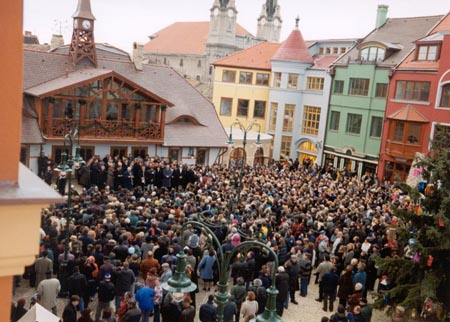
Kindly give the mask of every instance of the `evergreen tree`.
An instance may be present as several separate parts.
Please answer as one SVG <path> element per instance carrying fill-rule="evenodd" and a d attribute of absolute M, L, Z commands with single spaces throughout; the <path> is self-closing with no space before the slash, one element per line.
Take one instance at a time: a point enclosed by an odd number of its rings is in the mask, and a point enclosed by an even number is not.
<path fill-rule="evenodd" d="M 395 305 L 404 306 L 408 314 L 416 312 L 418 318 L 425 318 L 429 320 L 445 318 L 450 310 L 450 148 L 450 131 L 438 126 L 428 154 L 425 158 L 417 162 L 415 166 L 423 169 L 423 176 L 428 184 L 422 195 L 417 188 L 408 190 L 409 196 L 416 203 L 402 202 L 398 203 L 394 211 L 400 223 L 396 230 L 398 241 L 401 249 L 406 246 L 410 252 L 401 256 L 378 259 L 377 263 L 380 275 L 387 275 L 390 286 L 387 291 L 381 293 L 377 302 L 378 306 Z"/>

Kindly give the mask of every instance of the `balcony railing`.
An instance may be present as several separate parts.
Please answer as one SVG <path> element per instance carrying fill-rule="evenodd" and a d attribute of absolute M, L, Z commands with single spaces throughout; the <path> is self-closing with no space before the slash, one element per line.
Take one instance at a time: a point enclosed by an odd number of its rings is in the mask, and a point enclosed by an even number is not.
<path fill-rule="evenodd" d="M 159 140 L 162 140 L 162 132 L 160 123 L 146 122 L 140 122 L 116 120 L 93 120 L 89 119 L 81 122 L 79 126 L 80 137 L 86 139 L 92 138 L 98 139 L 102 138 L 121 139 Z M 66 132 L 66 123 L 64 119 L 60 118 L 46 119 L 44 123 L 43 131 L 46 136 L 50 138 L 62 138 Z"/>
<path fill-rule="evenodd" d="M 421 151 L 421 145 L 419 144 L 413 144 L 388 140 L 386 146 L 386 153 L 392 156 L 397 157 L 409 159 L 413 159 L 415 157 L 415 153 Z"/>

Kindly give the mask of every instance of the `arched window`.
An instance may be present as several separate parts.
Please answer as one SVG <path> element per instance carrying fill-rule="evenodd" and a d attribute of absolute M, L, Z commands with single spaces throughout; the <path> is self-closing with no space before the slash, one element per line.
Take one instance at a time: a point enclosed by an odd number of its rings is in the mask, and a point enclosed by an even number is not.
<path fill-rule="evenodd" d="M 264 165 L 264 149 L 261 147 L 260 147 L 256 149 L 254 156 L 254 166 L 260 165 Z"/>
<path fill-rule="evenodd" d="M 449 83 L 442 86 L 441 96 L 440 105 L 442 107 L 450 107 L 450 83 Z"/>
<path fill-rule="evenodd" d="M 242 148 L 235 148 L 230 152 L 229 165 L 231 167 L 240 167 L 244 165 L 245 165 L 246 159 L 246 153 L 244 149 Z"/>
<path fill-rule="evenodd" d="M 385 49 L 380 47 L 370 46 L 372 47 L 366 47 L 362 49 L 361 50 L 361 60 L 366 61 L 383 61 L 385 57 Z"/>

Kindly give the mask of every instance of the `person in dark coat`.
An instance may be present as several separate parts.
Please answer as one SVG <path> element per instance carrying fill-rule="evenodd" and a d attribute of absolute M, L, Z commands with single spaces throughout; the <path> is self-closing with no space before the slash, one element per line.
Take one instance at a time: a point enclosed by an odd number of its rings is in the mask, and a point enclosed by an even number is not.
<path fill-rule="evenodd" d="M 67 285 L 69 293 L 70 296 L 75 295 L 79 296 L 79 305 L 80 311 L 83 311 L 85 307 L 85 302 L 83 297 L 85 297 L 87 292 L 87 280 L 85 276 L 86 275 L 81 274 L 78 266 L 73 267 L 73 273 L 67 280 Z"/>
<path fill-rule="evenodd" d="M 80 301 L 80 297 L 77 295 L 71 295 L 70 300 L 65 307 L 63 313 L 62 318 L 63 322 L 76 322 L 77 320 L 77 305 L 78 307 Z"/>
<path fill-rule="evenodd" d="M 16 322 L 20 320 L 27 312 L 27 309 L 24 308 L 26 301 L 24 298 L 22 298 L 18 300 L 16 305 L 13 305 L 11 311 L 11 322 Z"/>
<path fill-rule="evenodd" d="M 66 172 L 60 172 L 57 182 L 57 187 L 59 194 L 61 194 L 63 197 L 65 194 L 67 180 L 66 176 Z"/>
<path fill-rule="evenodd" d="M 216 321 L 217 313 L 217 309 L 215 305 L 214 304 L 214 295 L 210 294 L 208 297 L 208 301 L 200 306 L 199 317 L 200 321 L 203 322 L 214 322 Z"/>
<path fill-rule="evenodd" d="M 50 185 L 52 184 L 53 175 L 54 171 L 52 167 L 50 166 L 48 166 L 45 175 L 44 179 L 47 184 Z"/>
<path fill-rule="evenodd" d="M 78 171 L 78 184 L 87 189 L 90 188 L 91 184 L 91 171 L 90 167 L 85 164 L 84 161 L 83 161 L 79 170 Z"/>
<path fill-rule="evenodd" d="M 286 300 L 288 296 L 289 290 L 289 275 L 285 270 L 283 266 L 279 266 L 278 268 L 278 272 L 276 275 L 275 281 L 275 285 L 277 289 L 279 292 L 277 295 L 276 300 L 276 306 L 277 314 L 281 317 L 283 313 L 284 309 L 284 303 Z"/>
<path fill-rule="evenodd" d="M 172 174 L 173 172 L 168 163 L 163 170 L 162 173 L 163 174 L 162 181 L 162 186 L 168 189 L 170 189 L 172 185 Z"/>
<path fill-rule="evenodd" d="M 169 292 L 165 297 L 162 306 L 161 304 L 161 308 L 162 322 L 179 322 L 181 317 L 181 313 L 179 309 L 178 304 L 172 297 Z"/>
<path fill-rule="evenodd" d="M 123 172 L 123 178 L 122 176 L 123 187 L 129 190 L 132 190 L 133 188 L 133 182 L 134 178 L 131 167 L 129 167 L 124 171 Z"/>
<path fill-rule="evenodd" d="M 183 310 L 181 313 L 181 317 L 180 321 L 183 322 L 194 322 L 195 316 L 195 308 L 191 305 L 190 300 L 187 296 L 183 301 Z"/>
<path fill-rule="evenodd" d="M 163 171 L 163 167 L 162 169 L 161 164 L 158 163 L 155 169 L 155 184 L 157 188 L 161 188 L 163 184 L 163 176 L 164 178 Z"/>
<path fill-rule="evenodd" d="M 339 277 L 336 273 L 337 270 L 335 266 L 331 267 L 331 271 L 325 274 L 322 279 L 323 287 L 323 310 L 327 312 L 327 305 L 329 305 L 329 308 L 330 312 L 333 312 L 333 308 L 334 302 L 336 298 L 336 292 L 339 279 Z"/>
<path fill-rule="evenodd" d="M 115 282 L 115 292 L 116 298 L 115 302 L 116 304 L 116 308 L 119 308 L 121 299 L 125 292 L 132 291 L 132 288 L 135 282 L 135 276 L 133 272 L 129 267 L 129 262 L 124 262 L 122 266 L 113 271 L 113 279 Z"/>
<path fill-rule="evenodd" d="M 340 276 L 338 283 L 339 288 L 338 291 L 337 295 L 339 299 L 339 304 L 344 305 L 342 306 L 346 307 L 348 297 L 352 292 L 352 266 L 348 265 L 345 269 L 344 273 Z"/>
<path fill-rule="evenodd" d="M 103 310 L 110 307 L 110 302 L 114 299 L 115 295 L 115 287 L 113 283 L 111 281 L 111 276 L 108 272 L 103 279 L 98 285 L 98 298 L 96 311 L 95 316 L 95 320 L 98 321 L 101 315 L 102 310 Z"/>
<path fill-rule="evenodd" d="M 312 268 L 312 264 L 310 258 L 310 254 L 305 252 L 302 257 L 300 261 L 300 268 L 299 275 L 301 284 L 300 289 L 300 294 L 302 297 L 306 297 L 307 295 L 308 286 L 311 274 Z"/>
<path fill-rule="evenodd" d="M 290 300 L 292 304 L 298 305 L 298 303 L 295 299 L 295 292 L 299 289 L 299 285 L 298 278 L 299 278 L 300 266 L 297 260 L 297 255 L 291 255 L 291 256 L 290 260 L 286 262 L 285 267 L 286 265 L 286 272 L 288 273 L 289 277 L 289 282 Z"/>

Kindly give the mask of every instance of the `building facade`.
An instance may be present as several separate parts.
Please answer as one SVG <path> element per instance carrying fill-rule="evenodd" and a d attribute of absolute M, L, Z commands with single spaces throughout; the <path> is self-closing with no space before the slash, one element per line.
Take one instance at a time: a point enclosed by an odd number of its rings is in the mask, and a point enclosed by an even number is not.
<path fill-rule="evenodd" d="M 212 87 L 213 79 L 213 62 L 235 52 L 252 46 L 262 41 L 279 42 L 282 23 L 278 1 L 268 0 L 263 4 L 263 8 L 258 21 L 258 35 L 254 36 L 237 23 L 238 11 L 234 0 L 221 1 L 215 0 L 210 10 L 210 21 L 204 22 L 177 22 L 161 30 L 150 36 L 150 41 L 144 45 L 145 62 L 171 66 L 187 79 L 192 80 L 194 84 L 206 83 Z"/>
<path fill-rule="evenodd" d="M 376 28 L 357 45 L 338 59 L 332 66 L 333 83 L 327 120 L 327 131 L 324 150 L 324 163 L 332 164 L 338 168 L 354 172 L 360 176 L 367 172 L 373 174 L 377 172 L 386 104 L 390 78 L 393 69 L 414 47 L 413 42 L 422 37 L 438 22 L 441 16 L 387 19 L 387 6 L 379 6 L 378 11 Z"/>
<path fill-rule="evenodd" d="M 61 159 L 61 155 L 67 148 L 63 140 L 67 130 L 67 115 L 70 114 L 78 128 L 80 139 L 77 143 L 80 147 L 82 156 L 86 161 L 94 155 L 136 157 L 155 156 L 186 164 L 198 164 L 211 165 L 219 161 L 221 150 L 226 147 L 227 137 L 212 104 L 175 71 L 170 67 L 142 64 L 142 47 L 135 43 L 132 58 L 126 53 L 114 47 L 94 42 L 94 17 L 91 12 L 89 0 L 80 0 L 74 19 L 74 29 L 71 45 L 59 47 L 50 52 L 24 51 L 24 112 L 30 125 L 22 139 L 22 146 L 25 161 L 34 171 L 37 166 L 38 146 L 58 164 Z"/>
<path fill-rule="evenodd" d="M 386 116 L 380 155 L 380 163 L 378 173 L 379 180 L 406 180 L 410 172 L 416 153 L 428 154 L 430 141 L 435 135 L 436 131 L 450 129 L 450 117 L 449 113 L 450 105 L 450 16 L 446 15 L 427 35 L 418 39 L 414 43 L 414 50 L 398 65 L 391 79 L 386 110 Z"/>

